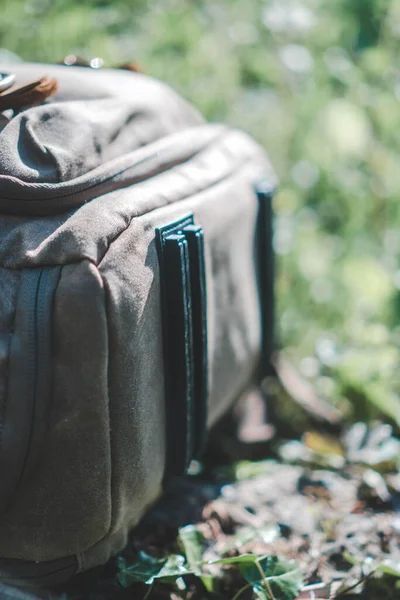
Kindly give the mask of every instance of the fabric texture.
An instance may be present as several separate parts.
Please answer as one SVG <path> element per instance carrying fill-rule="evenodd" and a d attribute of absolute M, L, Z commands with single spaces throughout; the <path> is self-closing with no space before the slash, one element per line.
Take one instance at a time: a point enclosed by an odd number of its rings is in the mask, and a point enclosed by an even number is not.
<path fill-rule="evenodd" d="M 154 229 L 191 213 L 204 230 L 207 285 L 209 399 L 209 427 L 253 381 L 260 357 L 261 334 L 256 249 L 258 202 L 253 183 L 263 176 L 275 187 L 275 176 L 263 149 L 243 133 L 222 126 L 204 124 L 197 112 L 167 87 L 137 73 L 106 71 L 96 73 L 84 68 L 18 65 L 17 74 L 20 79 L 46 74 L 59 79 L 60 91 L 54 102 L 22 112 L 0 132 L 0 181 L 12 180 L 15 197 L 11 206 L 0 218 L 0 419 L 7 401 L 10 352 L 9 336 L 21 334 L 13 329 L 21 276 L 40 270 L 37 297 L 39 302 L 48 268 L 62 267 L 52 302 L 51 325 L 51 389 L 43 436 L 34 461 L 23 473 L 6 509 L 0 515 L 0 578 L 6 579 L 14 561 L 36 561 L 54 571 L 54 561 L 71 558 L 64 571 L 70 575 L 72 562 L 81 570 L 100 564 L 124 546 L 130 529 L 162 492 L 166 450 L 165 414 L 167 410 L 165 389 L 160 275 Z M 113 180 L 112 187 L 63 211 L 62 197 L 83 177 L 95 183 L 102 180 L 102 171 L 109 173 L 114 160 L 142 166 L 139 180 Z M 51 190 L 51 211 L 46 215 L 23 214 L 24 208 L 40 189 Z M 38 360 L 43 356 L 39 337 L 35 338 Z M 36 330 L 47 315 L 35 315 Z M 18 311 L 28 310 L 20 298 Z M 152 159 L 145 162 L 143 152 Z"/>

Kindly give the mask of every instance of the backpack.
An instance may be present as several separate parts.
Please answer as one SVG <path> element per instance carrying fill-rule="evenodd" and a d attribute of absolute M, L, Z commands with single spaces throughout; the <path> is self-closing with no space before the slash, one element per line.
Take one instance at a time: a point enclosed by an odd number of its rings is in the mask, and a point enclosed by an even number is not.
<path fill-rule="evenodd" d="M 19 87 L 0 92 L 0 229 L 0 581 L 51 585 L 104 562 L 126 545 L 128 533 L 173 477 L 186 473 L 192 459 L 200 457 L 207 431 L 245 390 L 261 381 L 269 369 L 273 343 L 273 270 L 271 202 L 277 180 L 264 150 L 244 133 L 223 125 L 207 124 L 199 113 L 169 87 L 138 72 L 22 63 L 0 67 L 0 71 L 14 71 Z"/>

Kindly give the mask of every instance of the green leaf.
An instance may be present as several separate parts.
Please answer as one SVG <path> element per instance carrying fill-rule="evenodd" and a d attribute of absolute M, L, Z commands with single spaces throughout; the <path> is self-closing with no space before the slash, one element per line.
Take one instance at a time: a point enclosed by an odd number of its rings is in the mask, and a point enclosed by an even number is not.
<path fill-rule="evenodd" d="M 153 581 L 155 576 L 159 573 L 167 561 L 167 559 L 154 559 L 143 553 L 140 553 L 138 560 L 133 563 L 129 564 L 127 562 L 124 558 L 119 557 L 117 563 L 119 571 L 117 577 L 118 581 L 122 586 L 127 587 L 134 583 L 141 582 L 148 583 Z"/>
<path fill-rule="evenodd" d="M 359 565 L 360 565 L 364 562 L 350 553 L 346 551 L 345 551 L 343 552 L 342 553 L 342 557 L 350 564 L 354 566 Z"/>
<path fill-rule="evenodd" d="M 150 585 L 157 579 L 166 582 L 173 582 L 178 578 L 193 572 L 185 567 L 185 557 L 178 555 L 172 555 L 167 558 L 158 559 L 150 556 L 143 552 L 140 552 L 137 560 L 133 563 L 128 564 L 125 559 L 120 557 L 117 562 L 119 571 L 117 577 L 120 584 L 124 587 L 128 587 L 134 583 L 141 582 Z"/>
<path fill-rule="evenodd" d="M 265 600 L 273 600 L 273 597 L 280 600 L 295 600 L 303 587 L 303 580 L 299 569 L 293 562 L 284 560 L 274 556 L 258 556 L 254 554 L 244 554 L 242 555 L 218 560 L 206 563 L 210 565 L 228 565 L 237 567 L 245 580 L 251 585 L 256 596 Z"/>
<path fill-rule="evenodd" d="M 200 530 L 194 525 L 190 525 L 179 529 L 179 536 L 182 543 L 188 564 L 196 575 L 200 578 L 206 590 L 210 592 L 213 592 L 215 588 L 216 580 L 215 576 L 207 574 L 208 575 L 203 574 L 201 567 L 204 563 L 203 559 L 204 541 L 204 536 Z"/>
<path fill-rule="evenodd" d="M 166 562 L 159 573 L 153 578 L 159 580 L 163 582 L 167 582 L 171 583 L 175 581 L 179 578 L 191 574 L 195 574 L 194 570 L 186 567 L 185 564 L 185 558 L 180 555 L 172 555 L 168 557 Z"/>
<path fill-rule="evenodd" d="M 377 567 L 377 571 L 397 578 L 400 578 L 400 563 L 395 563 L 389 559 Z"/>
<path fill-rule="evenodd" d="M 241 554 L 243 555 L 219 559 L 205 563 L 203 564 L 212 565 L 237 565 L 241 566 L 253 564 L 257 561 L 259 557 L 254 554 Z"/>
<path fill-rule="evenodd" d="M 203 555 L 204 536 L 200 530 L 193 525 L 189 525 L 179 529 L 179 536 L 182 543 L 188 564 L 192 566 L 202 561 Z"/>
<path fill-rule="evenodd" d="M 216 577 L 215 577 L 211 575 L 201 575 L 201 580 L 206 590 L 211 593 L 216 591 Z"/>
<path fill-rule="evenodd" d="M 276 461 L 269 459 L 259 461 L 241 461 L 237 463 L 234 467 L 234 476 L 237 481 L 240 481 L 254 478 L 265 474 L 269 472 L 273 469 L 276 464 Z"/>
<path fill-rule="evenodd" d="M 303 587 L 303 580 L 299 568 L 291 562 L 279 558 L 275 556 L 264 556 L 251 563 L 244 564 L 239 568 L 243 576 L 252 586 L 256 596 L 264 600 L 271 600 L 279 598 L 279 600 L 295 600 Z"/>

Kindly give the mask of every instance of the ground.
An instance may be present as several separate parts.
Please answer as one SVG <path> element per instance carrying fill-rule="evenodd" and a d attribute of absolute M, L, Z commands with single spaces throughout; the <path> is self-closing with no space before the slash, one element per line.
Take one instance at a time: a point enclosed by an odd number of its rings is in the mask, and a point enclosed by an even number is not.
<path fill-rule="evenodd" d="M 360 422 L 350 426 L 341 424 L 339 435 L 327 434 L 325 428 L 308 430 L 301 439 L 288 441 L 272 435 L 264 444 L 263 452 L 270 458 L 259 461 L 241 461 L 216 467 L 207 467 L 207 457 L 203 468 L 196 474 L 172 482 L 166 494 L 133 533 L 127 549 L 107 566 L 87 574 L 65 592 L 70 600 L 120 600 L 141 598 L 156 599 L 212 600 L 261 598 L 270 600 L 354 598 L 368 600 L 400 599 L 400 484 L 398 469 L 400 441 L 394 437 L 390 426 L 376 423 L 369 427 Z"/>

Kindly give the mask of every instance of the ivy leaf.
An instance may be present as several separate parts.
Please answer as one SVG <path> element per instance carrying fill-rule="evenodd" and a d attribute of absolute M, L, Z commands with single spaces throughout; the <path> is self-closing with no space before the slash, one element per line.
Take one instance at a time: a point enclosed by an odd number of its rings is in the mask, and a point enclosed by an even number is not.
<path fill-rule="evenodd" d="M 144 552 L 140 552 L 136 561 L 129 564 L 122 556 L 118 560 L 119 571 L 117 578 L 120 584 L 124 587 L 140 582 L 150 585 L 156 580 L 165 583 L 175 583 L 180 578 L 190 574 L 195 575 L 201 579 L 205 588 L 209 592 L 215 592 L 217 580 L 214 576 L 204 572 L 204 567 L 225 565 L 237 568 L 243 577 L 253 589 L 256 596 L 263 600 L 295 600 L 304 585 L 299 571 L 292 562 L 282 560 L 275 556 L 258 556 L 254 554 L 247 554 L 210 561 L 202 561 L 204 539 L 200 531 L 193 525 L 180 529 L 180 538 L 187 557 L 177 554 L 161 559 L 150 556 Z"/>
<path fill-rule="evenodd" d="M 256 596 L 262 600 L 273 600 L 279 598 L 279 600 L 295 600 L 304 586 L 300 571 L 294 563 L 280 559 L 275 556 L 265 556 L 263 557 L 258 557 L 253 563 L 249 562 L 243 564 L 242 566 L 238 565 L 242 575 L 251 585 Z"/>
<path fill-rule="evenodd" d="M 216 577 L 210 574 L 204 574 L 202 567 L 206 565 L 203 560 L 203 555 L 205 539 L 201 531 L 195 525 L 189 525 L 179 529 L 179 536 L 184 549 L 188 565 L 201 580 L 205 588 L 209 592 L 214 592 L 216 588 Z"/>
<path fill-rule="evenodd" d="M 119 571 L 117 577 L 120 584 L 124 587 L 128 587 L 134 583 L 141 582 L 150 585 L 157 579 L 166 582 L 173 582 L 180 577 L 194 572 L 185 567 L 185 557 L 178 555 L 172 555 L 167 558 L 157 559 L 143 552 L 140 552 L 136 561 L 132 563 L 128 564 L 124 558 L 120 557 L 117 563 Z"/>
<path fill-rule="evenodd" d="M 251 585 L 256 596 L 262 600 L 295 600 L 304 586 L 300 571 L 292 561 L 283 560 L 276 556 L 258 556 L 254 554 L 244 554 L 239 556 L 222 559 L 214 561 L 207 564 L 236 566 L 245 580 Z"/>
<path fill-rule="evenodd" d="M 154 578 L 162 582 L 167 583 L 172 583 L 183 576 L 192 574 L 196 574 L 192 568 L 188 568 L 186 565 L 185 557 L 178 555 L 170 555 L 161 570 Z"/>
<path fill-rule="evenodd" d="M 179 536 L 182 543 L 188 564 L 191 566 L 201 562 L 203 558 L 203 554 L 204 536 L 200 530 L 192 524 L 179 529 Z"/>
<path fill-rule="evenodd" d="M 123 557 L 118 557 L 117 564 L 119 571 L 116 578 L 123 587 L 127 587 L 138 582 L 151 583 L 156 575 L 160 572 L 162 568 L 166 563 L 168 559 L 155 559 L 144 553 L 140 553 L 137 561 L 129 564 L 127 562 Z"/>

